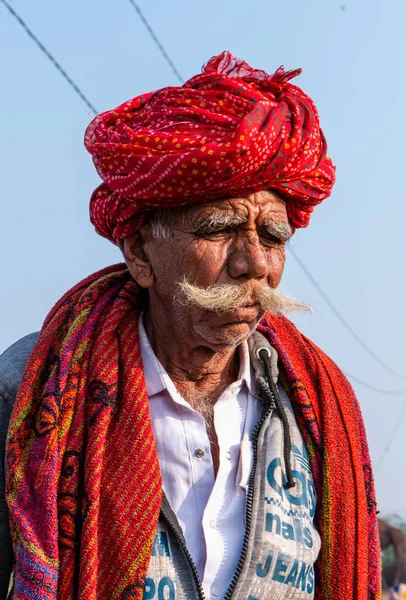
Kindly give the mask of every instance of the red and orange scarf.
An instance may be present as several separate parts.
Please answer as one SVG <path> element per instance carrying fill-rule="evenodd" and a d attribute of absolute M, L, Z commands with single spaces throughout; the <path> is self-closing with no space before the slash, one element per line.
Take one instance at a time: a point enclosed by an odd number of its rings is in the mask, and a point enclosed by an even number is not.
<path fill-rule="evenodd" d="M 7 455 L 9 469 L 7 491 L 15 556 L 14 598 L 52 600 L 140 600 L 161 504 L 161 477 L 148 408 L 148 401 L 141 360 L 137 320 L 141 305 L 139 291 L 124 265 L 116 265 L 94 274 L 70 290 L 57 304 L 48 316 L 24 373 L 9 429 Z M 259 327 L 278 352 L 288 383 L 292 404 L 309 453 L 319 501 L 316 522 L 322 538 L 322 552 L 317 564 L 316 600 L 377 600 L 380 596 L 380 558 L 372 473 L 361 415 L 352 388 L 332 361 L 285 319 L 266 316 Z"/>

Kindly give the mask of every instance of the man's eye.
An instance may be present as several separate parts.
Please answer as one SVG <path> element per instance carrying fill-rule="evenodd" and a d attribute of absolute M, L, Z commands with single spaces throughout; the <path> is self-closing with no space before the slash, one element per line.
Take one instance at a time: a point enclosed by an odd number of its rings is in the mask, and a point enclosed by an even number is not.
<path fill-rule="evenodd" d="M 226 228 L 215 230 L 206 230 L 198 231 L 194 234 L 200 237 L 206 237 L 212 238 L 221 237 L 227 235 L 228 235 L 234 231 L 234 229 L 230 227 L 231 228 Z"/>
<path fill-rule="evenodd" d="M 284 243 L 281 239 L 276 236 L 269 233 L 265 233 L 262 237 L 268 245 L 283 245 Z"/>

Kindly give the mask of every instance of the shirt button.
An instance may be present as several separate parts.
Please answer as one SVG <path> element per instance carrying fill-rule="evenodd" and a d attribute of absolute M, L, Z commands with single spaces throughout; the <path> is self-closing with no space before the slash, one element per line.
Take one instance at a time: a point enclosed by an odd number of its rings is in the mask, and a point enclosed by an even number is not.
<path fill-rule="evenodd" d="M 220 596 L 221 592 L 220 588 L 216 586 L 212 588 L 212 594 L 216 597 Z"/>
<path fill-rule="evenodd" d="M 210 527 L 214 529 L 215 527 L 216 529 L 216 521 L 214 520 L 210 520 L 209 523 Z M 214 588 L 217 589 L 219 588 Z"/>
<path fill-rule="evenodd" d="M 195 456 L 198 458 L 202 458 L 205 454 L 204 450 L 200 448 L 199 448 L 195 450 Z"/>
<path fill-rule="evenodd" d="M 229 460 L 231 460 L 231 453 L 232 452 L 228 451 L 226 453 L 226 458 Z"/>

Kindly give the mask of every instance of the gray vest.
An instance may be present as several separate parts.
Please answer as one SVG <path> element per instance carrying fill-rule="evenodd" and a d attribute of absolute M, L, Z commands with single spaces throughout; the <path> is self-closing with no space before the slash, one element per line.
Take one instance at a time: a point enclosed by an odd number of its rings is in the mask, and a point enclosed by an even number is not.
<path fill-rule="evenodd" d="M 313 524 L 316 505 L 316 496 L 307 453 L 288 398 L 283 389 L 279 385 L 279 393 L 287 414 L 291 431 L 291 457 L 295 487 L 287 490 L 283 454 L 283 430 L 281 422 L 275 411 L 265 407 L 263 416 L 253 435 L 254 464 L 250 479 L 246 503 L 246 532 L 239 565 L 228 590 L 211 589 L 211 598 L 222 600 L 311 600 L 314 596 L 315 583 L 313 566 L 320 549 L 320 537 Z M 144 590 L 143 600 L 200 600 L 204 597 L 198 574 L 186 547 L 181 528 L 168 502 L 164 499 L 153 545 L 150 564 Z M 243 522 L 235 525 L 243 527 Z"/>

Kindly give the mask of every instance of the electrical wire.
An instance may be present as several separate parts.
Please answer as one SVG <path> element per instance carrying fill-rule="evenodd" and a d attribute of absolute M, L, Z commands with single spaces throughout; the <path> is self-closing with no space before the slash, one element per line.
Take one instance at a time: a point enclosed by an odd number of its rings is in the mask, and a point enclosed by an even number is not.
<path fill-rule="evenodd" d="M 356 340 L 368 353 L 380 365 L 391 373 L 403 379 L 406 378 L 398 374 L 379 358 L 363 341 L 347 322 L 322 289 L 310 272 L 296 254 L 291 247 L 290 252 L 331 309 L 340 321 Z M 97 109 L 93 106 L 80 89 L 59 64 L 53 56 L 33 33 L 29 28 L 21 17 L 9 4 L 6 0 L 0 0 L 19 23 L 30 37 L 47 57 L 58 71 L 75 91 L 86 105 L 94 114 L 98 113 Z M 133 0 L 129 0 L 139 15 L 142 21 L 145 26 L 179 81 L 183 81 L 182 77 L 159 40 L 138 6 Z M 373 391 L 386 395 L 401 395 L 406 394 L 406 390 L 387 390 L 379 388 L 353 375 L 346 373 L 347 377 Z"/>
<path fill-rule="evenodd" d="M 377 462 L 374 471 L 376 475 L 381 466 L 384 461 L 385 457 L 389 454 L 391 446 L 392 445 L 397 434 L 404 414 L 406 409 L 406 400 L 402 406 L 401 410 L 396 422 L 395 426 L 381 455 Z M 373 391 L 388 396 L 401 395 L 406 396 L 406 390 L 401 390 L 397 391 L 391 390 L 386 390 L 378 388 L 344 371 L 344 373 L 347 377 Z"/>
<path fill-rule="evenodd" d="M 398 373 L 383 361 L 361 338 L 341 314 L 310 272 L 291 247 L 288 248 L 299 265 L 316 288 L 327 304 L 342 324 L 362 348 L 384 369 L 393 375 L 405 381 L 406 377 Z M 176 68 L 165 49 L 160 42 L 149 23 L 148 23 L 141 10 L 134 0 L 129 0 L 132 5 L 137 12 L 148 31 L 160 50 L 165 59 L 181 83 L 183 83 L 183 79 L 179 72 Z M 405 393 L 403 390 L 399 391 L 388 391 L 377 388 L 368 383 L 357 378 L 349 375 L 353 380 L 377 392 L 392 395 L 399 395 Z"/>
<path fill-rule="evenodd" d="M 301 260 L 298 257 L 291 247 L 289 247 L 290 252 L 330 308 L 342 324 L 362 348 L 384 369 L 393 375 L 405 381 L 406 377 L 398 373 L 388 365 L 369 347 L 349 324 L 336 307 Z M 155 33 L 150 25 L 147 21 L 142 12 L 134 0 L 129 0 L 136 11 L 167 62 L 180 82 L 183 83 L 183 79 L 167 52 L 158 39 Z M 380 389 L 354 376 L 348 374 L 349 377 L 358 383 L 376 392 L 389 395 L 401 395 L 406 393 L 406 390 L 393 391 Z"/>
<path fill-rule="evenodd" d="M 290 252 L 329 307 L 343 325 L 352 336 L 375 361 L 383 368 L 393 375 L 406 381 L 406 377 L 401 375 L 391 368 L 367 345 L 347 322 L 333 303 L 304 264 L 295 253 L 291 247 L 288 248 Z M 33 33 L 21 17 L 10 5 L 6 0 L 0 0 L 29 36 L 46 56 L 54 66 L 94 115 L 98 115 L 98 111 L 81 90 L 69 76 L 54 57 Z M 134 0 L 129 0 L 135 10 L 173 72 L 182 85 L 183 79 L 173 62 L 140 9 Z M 402 407 L 401 411 L 391 434 L 389 440 L 376 464 L 375 473 L 379 470 L 385 458 L 389 452 L 392 444 L 400 427 L 404 415 L 406 411 L 406 400 Z M 373 391 L 386 395 L 402 395 L 406 393 L 406 390 L 386 390 L 376 387 L 369 383 L 351 374 L 346 373 L 347 377 Z"/>
<path fill-rule="evenodd" d="M 397 396 L 406 395 L 406 390 L 388 390 L 377 387 L 351 374 L 345 371 L 343 372 L 348 378 L 365 387 L 373 391 L 384 395 Z"/>
<path fill-rule="evenodd" d="M 377 473 L 381 466 L 385 458 L 389 452 L 394 439 L 396 435 L 399 430 L 404 415 L 406 411 L 406 400 L 403 404 L 401 411 L 394 427 L 389 438 L 389 441 L 385 447 L 379 459 L 376 464 L 375 469 L 375 473 Z"/>
<path fill-rule="evenodd" d="M 30 29 L 22 18 L 6 0 L 0 0 L 10 13 L 17 21 L 27 34 L 51 62 L 71 87 L 91 111 L 95 115 L 99 114 L 97 110 L 94 106 L 61 66 L 51 53 L 41 42 Z"/>
<path fill-rule="evenodd" d="M 382 360 L 362 339 L 346 320 L 333 303 L 321 287 L 309 270 L 291 247 L 288 247 L 290 252 L 294 258 L 310 280 L 323 299 L 345 328 L 370 357 L 384 369 L 393 375 L 403 380 L 406 380 L 406 376 L 400 374 L 393 369 Z"/>
<path fill-rule="evenodd" d="M 288 248 L 300 266 L 317 290 L 345 328 L 349 331 L 352 336 L 377 363 L 393 375 L 403 380 L 406 380 L 406 376 L 402 376 L 385 363 L 360 337 L 348 323 L 338 310 L 306 267 L 296 254 L 291 247 Z M 147 21 L 142 12 L 134 0 L 129 0 L 136 11 L 167 62 L 180 82 L 183 83 L 183 79 L 167 52 L 158 39 L 155 33 L 150 25 Z M 406 393 L 406 390 L 397 390 L 399 391 L 386 390 L 376 387 L 354 376 L 347 374 L 347 376 L 362 385 L 378 393 L 389 395 L 401 395 Z"/>
<path fill-rule="evenodd" d="M 132 5 L 155 43 L 168 64 L 180 83 L 180 84 L 184 84 L 184 80 L 158 38 L 153 29 L 145 17 L 140 8 L 134 0 L 129 0 L 130 4 Z"/>
<path fill-rule="evenodd" d="M 288 248 L 290 252 L 330 308 L 342 324 L 352 336 L 379 365 L 392 374 L 402 379 L 406 379 L 406 377 L 399 374 L 381 360 L 379 356 L 374 353 L 353 329 L 347 322 L 324 291 L 310 272 L 291 247 Z M 376 465 L 374 470 L 376 474 L 380 468 L 389 452 L 398 432 L 404 415 L 406 410 L 406 400 L 403 405 L 392 432 Z M 406 395 L 406 390 L 387 390 L 379 388 L 347 372 L 344 372 L 346 376 L 355 382 L 375 392 L 388 396 L 395 396 Z"/>

